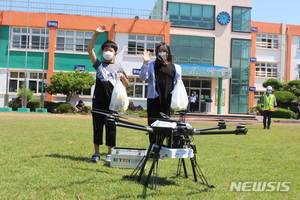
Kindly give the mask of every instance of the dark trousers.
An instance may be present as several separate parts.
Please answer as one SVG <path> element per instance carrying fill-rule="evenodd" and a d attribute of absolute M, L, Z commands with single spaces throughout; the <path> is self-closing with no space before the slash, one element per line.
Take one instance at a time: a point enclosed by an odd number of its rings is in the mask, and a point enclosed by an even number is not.
<path fill-rule="evenodd" d="M 264 129 L 266 127 L 270 127 L 272 115 L 272 112 L 268 111 L 269 110 L 264 110 L 263 115 L 263 123 Z"/>
<path fill-rule="evenodd" d="M 169 116 L 170 116 L 170 108 L 171 102 L 171 98 L 170 96 L 166 103 L 161 104 L 159 100 L 159 98 L 153 99 L 147 99 L 147 106 L 148 124 L 149 126 L 154 122 L 157 120 L 163 120 L 163 116 L 160 113 L 160 112 L 165 114 Z M 149 140 L 151 143 L 151 140 L 154 134 L 153 133 L 149 133 Z"/>
<path fill-rule="evenodd" d="M 103 144 L 103 131 L 104 125 L 105 127 L 106 134 L 105 137 L 106 141 L 105 145 L 113 147 L 116 146 L 116 127 L 114 126 L 105 125 L 105 117 L 106 119 L 106 115 L 104 115 L 97 113 L 92 112 L 93 124 L 93 134 L 94 132 L 93 138 L 94 144 L 101 145 Z M 93 101 L 93 110 L 94 108 L 97 112 L 97 109 L 107 110 L 108 111 L 110 109 L 103 109 L 97 102 Z"/>
<path fill-rule="evenodd" d="M 190 112 L 194 112 L 195 110 L 195 102 L 190 102 Z"/>

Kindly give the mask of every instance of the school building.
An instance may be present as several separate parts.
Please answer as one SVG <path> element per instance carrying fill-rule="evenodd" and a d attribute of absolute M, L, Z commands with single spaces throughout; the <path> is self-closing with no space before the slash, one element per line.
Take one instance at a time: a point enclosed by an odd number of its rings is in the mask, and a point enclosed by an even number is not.
<path fill-rule="evenodd" d="M 144 10 L 87 6 L 81 6 L 47 3 L 40 3 L 0 0 L 0 39 L 0 107 L 5 107 L 6 103 L 16 96 L 16 90 L 23 84 L 28 88 L 34 91 L 34 97 L 57 102 L 66 100 L 64 95 L 50 95 L 43 92 L 44 84 L 50 83 L 50 77 L 57 72 L 79 70 L 88 71 L 95 76 L 95 72 L 90 61 L 86 49 L 94 30 L 102 24 L 106 24 L 107 32 L 98 35 L 95 49 L 101 59 L 100 48 L 102 43 L 108 39 L 116 42 L 119 47 L 116 61 L 122 65 L 126 72 L 132 85 L 132 91 L 129 95 L 131 101 L 136 105 L 146 108 L 147 82 L 141 81 L 138 76 L 142 61 L 141 53 L 146 49 L 152 52 L 160 41 L 164 41 L 170 45 L 175 63 L 182 66 L 182 77 L 189 96 L 193 92 L 198 99 L 196 103 L 196 112 L 208 112 L 216 114 L 245 114 L 255 104 L 257 96 L 265 90 L 260 84 L 271 77 L 281 80 L 291 80 L 296 78 L 295 73 L 299 74 L 299 67 L 297 62 L 299 43 L 298 26 L 257 22 L 251 22 L 251 0 L 234 0 L 226 2 L 213 0 L 198 1 L 200 0 L 157 0 L 153 9 L 148 11 Z M 70 103 L 74 105 L 80 99 L 90 106 L 94 88 L 77 94 L 72 99 Z"/>

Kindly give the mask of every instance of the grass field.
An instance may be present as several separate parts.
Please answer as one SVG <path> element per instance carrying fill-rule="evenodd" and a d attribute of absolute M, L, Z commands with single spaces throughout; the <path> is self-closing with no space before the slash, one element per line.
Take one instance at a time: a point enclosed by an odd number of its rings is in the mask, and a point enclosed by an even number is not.
<path fill-rule="evenodd" d="M 197 160 L 206 178 L 216 188 L 210 188 L 190 180 L 193 178 L 189 161 L 188 166 L 189 180 L 175 175 L 178 159 L 171 159 L 167 158 L 159 163 L 157 191 L 144 187 L 135 181 L 124 179 L 123 177 L 132 173 L 133 169 L 119 168 L 113 168 L 103 161 L 106 155 L 107 147 L 101 146 L 101 160 L 97 163 L 91 163 L 89 159 L 93 152 L 92 135 L 92 123 L 91 116 L 75 115 L 0 113 L 0 199 L 16 200 L 21 199 L 53 199 L 57 200 L 74 199 L 90 200 L 97 199 L 169 199 L 214 199 L 218 200 L 247 199 L 278 199 L 282 200 L 300 199 L 300 177 L 299 173 L 300 159 L 300 125 L 292 125 L 273 124 L 271 130 L 263 130 L 261 124 L 247 125 L 248 135 L 194 135 L 194 144 L 198 147 Z M 117 127 L 117 146 L 124 147 L 147 148 L 148 137 L 145 132 L 121 127 Z M 276 187 L 275 191 L 229 191 L 231 182 L 275 182 Z M 198 128 L 215 126 L 217 122 L 198 122 L 201 124 L 192 124 L 194 128 Z M 288 182 L 289 191 L 276 191 L 281 189 L 279 183 Z M 132 120 L 134 123 L 146 124 L 146 120 Z M 235 126 L 228 126 L 227 130 L 232 130 Z"/>

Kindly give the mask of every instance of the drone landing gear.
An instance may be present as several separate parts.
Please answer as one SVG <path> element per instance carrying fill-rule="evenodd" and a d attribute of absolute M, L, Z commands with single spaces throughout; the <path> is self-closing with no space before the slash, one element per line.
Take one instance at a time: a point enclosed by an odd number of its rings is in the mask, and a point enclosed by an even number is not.
<path fill-rule="evenodd" d="M 210 188 L 214 188 L 215 186 L 208 184 L 208 182 L 203 173 L 201 170 L 201 169 L 197 162 L 195 154 L 194 157 L 190 158 L 192 169 L 195 183 L 196 182 L 198 182 Z M 187 178 L 188 178 L 187 169 L 184 158 L 179 158 L 177 171 L 176 175 L 179 176 L 180 176 L 183 167 L 184 174 L 184 177 Z M 200 182 L 198 181 L 198 177 L 200 178 L 202 182 Z"/>
<path fill-rule="evenodd" d="M 160 156 L 160 152 L 164 139 L 168 136 L 163 134 L 164 135 L 160 135 L 159 144 L 154 144 L 152 141 L 147 152 L 146 156 L 143 157 L 143 158 L 138 165 L 134 170 L 130 176 L 126 176 L 127 180 L 128 179 L 134 180 L 134 177 L 138 176 L 137 181 L 138 182 L 144 185 L 144 186 L 157 191 L 158 166 Z M 214 186 L 209 184 L 201 170 L 196 160 L 196 156 L 195 155 L 191 158 L 190 159 L 195 183 L 196 182 L 198 182 L 210 188 L 214 188 Z M 183 169 L 185 178 L 188 178 L 187 167 L 186 168 L 185 158 L 179 158 L 176 176 L 180 176 L 183 167 Z M 145 167 L 148 160 L 152 161 L 150 168 L 146 177 L 145 181 L 142 181 L 142 177 L 145 171 Z M 202 182 L 197 181 L 199 177 Z M 150 180 L 151 178 L 151 186 L 149 186 Z M 195 149 L 195 146 L 192 147 Z"/>

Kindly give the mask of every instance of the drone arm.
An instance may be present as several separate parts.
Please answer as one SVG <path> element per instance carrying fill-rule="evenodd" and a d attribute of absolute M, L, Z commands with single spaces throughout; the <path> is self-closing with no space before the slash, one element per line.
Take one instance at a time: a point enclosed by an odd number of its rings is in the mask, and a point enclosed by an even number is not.
<path fill-rule="evenodd" d="M 110 116 L 107 116 L 105 121 L 106 125 L 113 126 L 119 126 L 132 129 L 140 130 L 150 132 L 152 132 L 152 128 L 150 128 L 150 127 L 138 124 L 121 120 L 117 117 L 113 115 L 108 115 Z"/>
<path fill-rule="evenodd" d="M 201 129 L 195 129 L 194 132 L 195 135 L 208 135 L 225 134 L 231 134 L 242 135 L 246 135 L 246 134 L 248 130 L 248 129 L 241 125 L 237 126 L 236 130 L 228 131 L 209 131 Z"/>
<path fill-rule="evenodd" d="M 152 128 L 145 126 L 138 126 L 131 124 L 127 124 L 116 122 L 115 121 L 115 125 L 118 126 L 127 128 L 139 130 L 144 131 L 151 132 L 153 131 Z"/>

